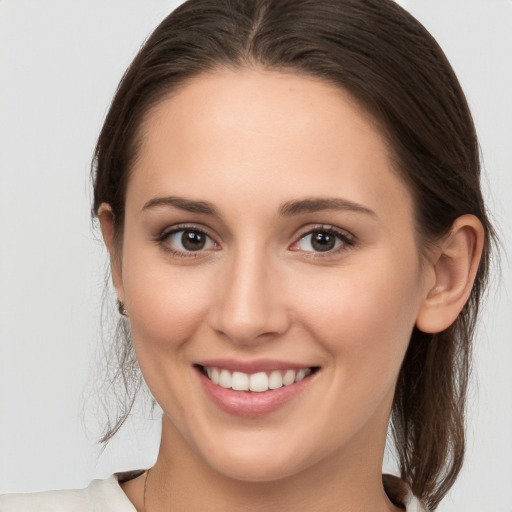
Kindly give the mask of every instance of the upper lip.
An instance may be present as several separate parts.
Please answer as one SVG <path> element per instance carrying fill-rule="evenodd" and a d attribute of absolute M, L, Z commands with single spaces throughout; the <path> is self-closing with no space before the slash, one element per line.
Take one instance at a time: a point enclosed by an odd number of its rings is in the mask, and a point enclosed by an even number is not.
<path fill-rule="evenodd" d="M 277 370 L 298 370 L 302 369 L 313 368 L 314 366 L 307 364 L 279 360 L 265 359 L 261 359 L 249 361 L 230 359 L 210 359 L 197 362 L 197 365 L 204 367 L 208 367 L 225 369 L 231 372 L 237 371 L 249 374 L 261 372 L 269 372 Z"/>

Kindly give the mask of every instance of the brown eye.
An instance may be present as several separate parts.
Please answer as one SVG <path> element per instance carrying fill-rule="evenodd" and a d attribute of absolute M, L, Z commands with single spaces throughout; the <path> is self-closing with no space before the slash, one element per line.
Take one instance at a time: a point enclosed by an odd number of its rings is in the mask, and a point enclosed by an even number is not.
<path fill-rule="evenodd" d="M 311 246 L 315 251 L 322 252 L 329 251 L 335 248 L 336 242 L 336 238 L 333 234 L 325 232 L 319 231 L 314 231 L 311 235 Z"/>
<path fill-rule="evenodd" d="M 189 251 L 197 251 L 203 249 L 206 243 L 206 235 L 200 232 L 188 230 L 184 230 L 181 238 L 181 242 L 184 248 Z"/>
<path fill-rule="evenodd" d="M 185 253 L 196 252 L 206 250 L 217 249 L 218 247 L 216 243 L 205 233 L 197 229 L 178 229 L 165 236 L 162 240 L 176 253 Z"/>
<path fill-rule="evenodd" d="M 348 233 L 337 229 L 333 227 L 325 228 L 321 228 L 319 227 L 308 232 L 300 237 L 289 249 L 293 251 L 302 251 L 308 253 L 334 253 L 345 248 L 347 248 L 354 245 L 354 237 Z"/>

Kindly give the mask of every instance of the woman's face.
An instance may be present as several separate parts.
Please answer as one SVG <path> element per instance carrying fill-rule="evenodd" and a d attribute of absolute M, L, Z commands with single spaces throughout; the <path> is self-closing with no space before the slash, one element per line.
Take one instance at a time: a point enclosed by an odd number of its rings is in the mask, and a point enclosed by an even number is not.
<path fill-rule="evenodd" d="M 117 290 L 128 311 L 135 349 L 145 380 L 164 413 L 164 437 L 181 444 L 214 471 L 244 480 L 265 481 L 292 475 L 315 465 L 345 464 L 355 460 L 380 461 L 398 372 L 427 289 L 413 224 L 413 203 L 406 187 L 393 170 L 385 142 L 374 124 L 348 95 L 333 86 L 307 77 L 259 70 L 225 71 L 200 76 L 152 110 L 143 129 L 143 142 L 127 188 L 124 240 L 119 265 L 113 265 Z"/>

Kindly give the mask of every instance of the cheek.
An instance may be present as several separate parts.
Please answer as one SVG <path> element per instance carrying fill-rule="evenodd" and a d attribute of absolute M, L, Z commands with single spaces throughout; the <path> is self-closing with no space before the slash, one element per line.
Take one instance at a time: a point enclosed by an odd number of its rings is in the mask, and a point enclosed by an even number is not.
<path fill-rule="evenodd" d="M 139 349 L 143 346 L 145 352 L 158 352 L 174 350 L 193 336 L 200 325 L 207 311 L 211 293 L 208 280 L 201 270 L 195 268 L 179 267 L 158 263 L 142 265 L 138 262 L 126 261 L 123 270 L 125 291 L 135 349 Z"/>
<path fill-rule="evenodd" d="M 302 317 L 307 319 L 307 328 L 333 358 L 345 367 L 344 372 L 379 375 L 396 376 L 409 342 L 410 336 L 416 320 L 421 294 L 421 276 L 415 253 L 405 261 L 390 255 L 375 256 L 366 262 L 359 262 L 341 269 L 335 276 L 327 276 L 322 280 L 312 279 L 310 285 L 302 279 L 301 290 L 296 290 L 302 305 Z M 308 289 L 310 293 L 304 293 L 304 289 Z"/>

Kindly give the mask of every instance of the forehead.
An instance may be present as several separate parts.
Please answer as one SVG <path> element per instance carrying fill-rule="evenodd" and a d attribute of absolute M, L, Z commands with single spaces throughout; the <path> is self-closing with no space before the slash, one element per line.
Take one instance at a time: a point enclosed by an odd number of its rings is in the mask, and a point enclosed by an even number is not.
<path fill-rule="evenodd" d="M 272 197 L 281 202 L 303 195 L 318 196 L 340 194 L 358 202 L 371 202 L 375 208 L 386 208 L 397 200 L 412 211 L 410 194 L 393 169 L 386 142 L 376 124 L 348 93 L 335 86 L 317 79 L 295 74 L 255 69 L 221 70 L 196 77 L 170 97 L 159 103 L 147 116 L 141 135 L 141 148 L 128 188 L 128 200 L 136 194 L 141 202 L 146 197 L 163 193 L 175 195 L 206 194 L 225 201 L 237 197 L 251 200 L 253 205 Z"/>

